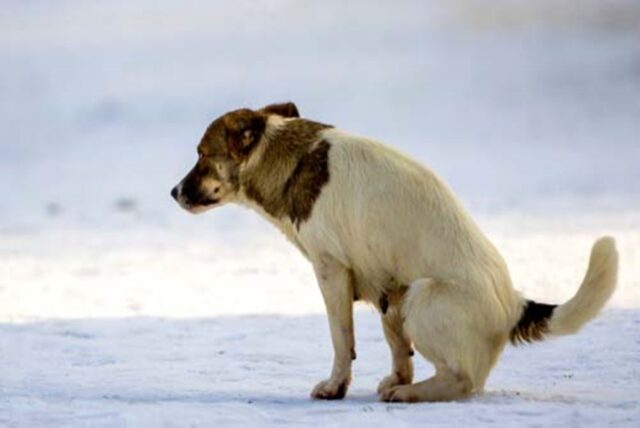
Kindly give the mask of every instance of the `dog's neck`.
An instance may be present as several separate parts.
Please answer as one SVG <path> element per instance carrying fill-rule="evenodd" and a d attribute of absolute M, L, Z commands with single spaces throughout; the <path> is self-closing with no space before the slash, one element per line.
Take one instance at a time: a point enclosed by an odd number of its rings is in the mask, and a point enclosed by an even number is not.
<path fill-rule="evenodd" d="M 240 203 L 257 211 L 271 221 L 278 223 L 289 220 L 292 224 L 304 219 L 299 210 L 312 201 L 302 200 L 293 187 L 303 180 L 320 179 L 325 171 L 320 171 L 323 165 L 308 165 L 302 161 L 312 153 L 318 150 L 317 144 L 321 139 L 321 131 L 330 127 L 330 126 L 302 119 L 287 119 L 273 115 L 268 118 L 266 128 L 260 141 L 240 168 L 239 179 Z M 306 175 L 301 176 L 301 167 Z M 316 153 L 316 157 L 322 154 Z"/>

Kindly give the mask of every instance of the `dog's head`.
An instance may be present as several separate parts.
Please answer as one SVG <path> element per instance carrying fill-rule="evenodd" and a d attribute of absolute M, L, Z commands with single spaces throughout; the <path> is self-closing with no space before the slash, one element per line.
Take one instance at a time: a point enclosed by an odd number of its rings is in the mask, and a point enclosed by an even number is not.
<path fill-rule="evenodd" d="M 271 104 L 259 110 L 241 109 L 229 112 L 213 121 L 208 128 L 197 147 L 198 161 L 191 171 L 172 189 L 171 196 L 186 210 L 193 213 L 198 213 L 233 200 L 239 191 L 239 170 L 241 165 L 249 156 L 253 150 L 259 143 L 267 125 L 267 120 L 270 115 L 279 115 L 287 118 L 300 117 L 297 108 L 293 103 Z"/>

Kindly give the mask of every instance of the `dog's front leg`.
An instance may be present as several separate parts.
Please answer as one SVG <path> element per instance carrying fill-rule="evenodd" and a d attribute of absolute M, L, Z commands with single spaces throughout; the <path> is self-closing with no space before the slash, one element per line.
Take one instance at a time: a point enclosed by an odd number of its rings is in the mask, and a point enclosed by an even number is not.
<path fill-rule="evenodd" d="M 349 270 L 334 259 L 324 257 L 313 265 L 327 310 L 332 341 L 334 349 L 334 359 L 332 372 L 330 378 L 319 383 L 313 390 L 311 394 L 312 398 L 321 399 L 340 399 L 345 396 L 351 377 L 351 363 L 355 356 L 355 344 L 353 326 L 353 301 L 354 291 Z"/>

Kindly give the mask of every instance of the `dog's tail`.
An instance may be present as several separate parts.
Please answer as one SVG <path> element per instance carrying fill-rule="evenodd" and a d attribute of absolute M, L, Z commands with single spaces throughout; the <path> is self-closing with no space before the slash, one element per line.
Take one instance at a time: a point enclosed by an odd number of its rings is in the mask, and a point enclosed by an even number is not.
<path fill-rule="evenodd" d="M 592 249 L 588 269 L 584 279 L 577 293 L 568 301 L 561 305 L 542 304 L 529 300 L 525 301 L 520 319 L 510 332 L 510 339 L 513 344 L 543 340 L 546 335 L 565 335 L 575 333 L 586 323 L 595 317 L 613 293 L 617 284 L 618 255 L 615 245 L 615 240 L 610 237 L 603 237 L 596 241 Z"/>

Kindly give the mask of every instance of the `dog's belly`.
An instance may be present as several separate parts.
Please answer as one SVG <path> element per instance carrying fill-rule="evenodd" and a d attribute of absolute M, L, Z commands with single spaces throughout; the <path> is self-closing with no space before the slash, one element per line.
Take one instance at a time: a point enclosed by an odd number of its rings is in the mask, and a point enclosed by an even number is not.
<path fill-rule="evenodd" d="M 376 303 L 384 292 L 390 290 L 392 287 L 392 280 L 388 279 L 385 281 L 378 278 L 372 278 L 371 275 L 364 275 L 362 271 L 353 270 L 353 277 L 354 279 L 353 283 L 355 300 Z"/>
<path fill-rule="evenodd" d="M 401 282 L 393 275 L 383 270 L 370 270 L 366 271 L 358 268 L 352 268 L 353 277 L 354 297 L 356 301 L 370 302 L 382 312 L 386 312 L 388 306 L 399 303 L 407 289 L 409 284 Z"/>

